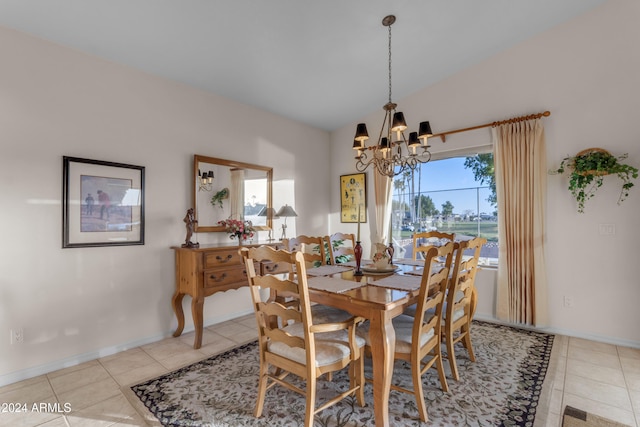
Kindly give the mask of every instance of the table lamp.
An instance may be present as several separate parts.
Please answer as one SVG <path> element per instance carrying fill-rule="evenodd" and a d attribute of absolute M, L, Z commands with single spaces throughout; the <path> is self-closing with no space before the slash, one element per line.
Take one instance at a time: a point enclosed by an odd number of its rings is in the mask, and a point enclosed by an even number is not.
<path fill-rule="evenodd" d="M 278 216 L 274 208 L 269 208 L 265 206 L 259 211 L 258 216 L 268 217 L 267 218 L 267 223 L 269 223 L 268 220 L 278 218 Z M 271 242 L 275 240 L 272 236 L 272 227 L 270 227 L 268 231 L 269 232 L 267 241 Z"/>
<path fill-rule="evenodd" d="M 280 239 L 281 240 L 287 239 L 286 238 L 286 229 L 287 227 L 286 222 L 286 218 L 289 217 L 295 217 L 299 216 L 297 214 L 292 207 L 286 204 L 285 205 L 281 207 L 279 211 L 275 214 L 279 217 L 283 217 L 285 218 L 284 222 L 282 226 L 282 235 Z"/>

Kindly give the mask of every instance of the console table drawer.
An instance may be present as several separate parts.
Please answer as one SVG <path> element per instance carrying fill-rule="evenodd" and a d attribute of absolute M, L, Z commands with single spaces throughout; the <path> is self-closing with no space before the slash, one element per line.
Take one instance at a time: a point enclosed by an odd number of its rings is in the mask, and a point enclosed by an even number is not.
<path fill-rule="evenodd" d="M 232 268 L 204 271 L 204 288 L 221 287 L 232 283 L 243 282 L 246 287 L 248 284 L 246 270 L 244 265 L 237 265 Z"/>
<path fill-rule="evenodd" d="M 238 252 L 239 248 L 235 248 L 233 249 L 223 250 L 219 251 L 204 253 L 204 263 L 203 267 L 207 269 L 231 265 L 238 265 L 242 264 L 242 258 Z"/>

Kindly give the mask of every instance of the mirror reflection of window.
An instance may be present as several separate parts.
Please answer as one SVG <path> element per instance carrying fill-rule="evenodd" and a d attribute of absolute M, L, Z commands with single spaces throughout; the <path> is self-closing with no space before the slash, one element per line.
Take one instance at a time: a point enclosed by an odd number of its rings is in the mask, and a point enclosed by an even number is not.
<path fill-rule="evenodd" d="M 245 192 L 244 211 L 244 218 L 252 222 L 253 225 L 263 226 L 267 226 L 267 215 L 259 215 L 267 206 L 267 178 L 254 178 L 246 177 L 244 183 Z"/>
<path fill-rule="evenodd" d="M 235 219 L 243 219 L 244 207 L 244 181 L 245 171 L 242 169 L 231 169 L 231 181 L 230 204 L 231 211 L 230 218 Z"/>

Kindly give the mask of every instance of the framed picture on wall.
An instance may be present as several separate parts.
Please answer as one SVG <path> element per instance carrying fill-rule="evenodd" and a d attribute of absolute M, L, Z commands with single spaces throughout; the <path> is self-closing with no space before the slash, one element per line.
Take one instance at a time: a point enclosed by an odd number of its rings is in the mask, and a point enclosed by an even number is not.
<path fill-rule="evenodd" d="M 357 222 L 366 223 L 367 221 L 366 198 L 367 200 L 366 187 L 366 173 L 356 173 L 358 174 L 340 175 L 340 186 L 341 218 L 341 222 L 346 223 L 355 223 Z"/>
<path fill-rule="evenodd" d="M 144 167 L 118 163 L 63 156 L 63 248 L 134 245 L 144 245 Z"/>

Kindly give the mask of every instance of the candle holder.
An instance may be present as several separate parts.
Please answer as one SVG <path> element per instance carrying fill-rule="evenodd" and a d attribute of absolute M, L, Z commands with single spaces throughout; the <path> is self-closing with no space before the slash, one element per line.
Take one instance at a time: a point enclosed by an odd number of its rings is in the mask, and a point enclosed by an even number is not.
<path fill-rule="evenodd" d="M 356 276 L 362 276 L 363 272 L 361 270 L 361 264 L 362 254 L 363 250 L 360 241 L 356 241 L 356 244 L 354 248 L 354 252 L 356 263 L 356 270 L 354 274 Z"/>

